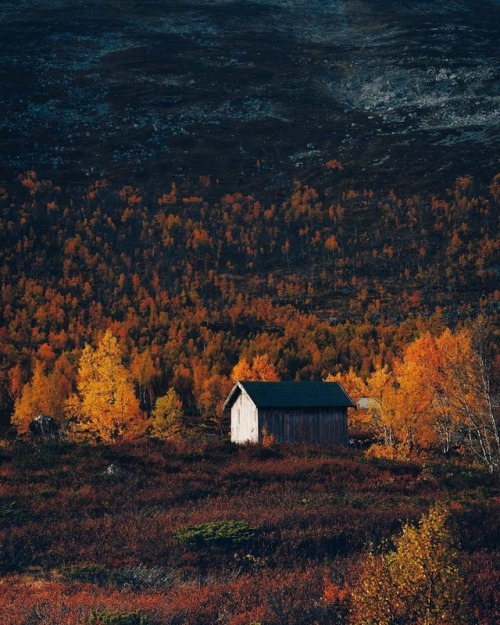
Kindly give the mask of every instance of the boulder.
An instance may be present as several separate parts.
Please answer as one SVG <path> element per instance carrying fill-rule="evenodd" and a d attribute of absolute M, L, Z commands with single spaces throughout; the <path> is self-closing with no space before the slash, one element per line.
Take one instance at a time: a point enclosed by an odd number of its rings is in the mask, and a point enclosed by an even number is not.
<path fill-rule="evenodd" d="M 114 464 L 110 464 L 107 468 L 105 473 L 109 476 L 118 477 L 124 477 L 130 474 L 128 470 L 124 468 Z"/>
<path fill-rule="evenodd" d="M 60 432 L 60 427 L 57 421 L 53 418 L 49 416 L 43 415 L 39 415 L 34 419 L 30 422 L 29 427 L 32 436 L 37 437 L 50 437 L 54 438 L 59 436 Z"/>

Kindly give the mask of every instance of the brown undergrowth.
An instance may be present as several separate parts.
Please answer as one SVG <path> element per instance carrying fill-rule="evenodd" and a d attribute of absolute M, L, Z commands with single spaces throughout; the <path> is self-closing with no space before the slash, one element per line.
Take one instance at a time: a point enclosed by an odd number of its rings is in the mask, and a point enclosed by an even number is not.
<path fill-rule="evenodd" d="M 253 446 L 239 448 L 228 444 L 184 443 L 182 449 L 155 441 L 114 446 L 88 447 L 71 444 L 36 445 L 21 443 L 3 446 L 0 473 L 1 620 L 5 625 L 101 623 L 115 625 L 207 624 L 246 625 L 253 623 L 276 625 L 347 623 L 351 594 L 370 546 L 376 546 L 398 534 L 403 522 L 414 521 L 438 501 L 450 509 L 452 525 L 472 609 L 469 624 L 492 625 L 498 617 L 498 550 L 497 546 L 498 488 L 492 477 L 471 467 L 368 460 L 355 452 L 310 448 L 273 448 L 273 454 Z M 121 473 L 107 475 L 110 463 L 123 469 Z M 195 532 L 197 540 L 179 540 L 179 536 Z"/>

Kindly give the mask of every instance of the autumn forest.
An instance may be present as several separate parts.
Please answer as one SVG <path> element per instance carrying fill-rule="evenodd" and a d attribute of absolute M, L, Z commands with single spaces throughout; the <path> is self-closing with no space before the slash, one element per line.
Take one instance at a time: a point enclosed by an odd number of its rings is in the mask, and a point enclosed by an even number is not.
<path fill-rule="evenodd" d="M 289 193 L 254 195 L 228 191 L 208 175 L 183 183 L 168 182 L 161 192 L 99 180 L 86 187 L 60 186 L 29 171 L 0 188 L 1 240 L 0 406 L 3 425 L 0 458 L 1 615 L 5 624 L 182 625 L 314 625 L 455 625 L 493 625 L 500 616 L 498 552 L 499 392 L 498 278 L 500 174 L 485 185 L 464 174 L 452 186 L 429 196 L 346 188 L 341 161 L 327 160 L 320 189 L 296 183 Z M 221 406 L 236 380 L 338 380 L 361 407 L 349 413 L 349 449 L 279 446 L 266 431 L 260 445 L 236 446 L 228 441 L 228 418 Z M 29 424 L 39 415 L 49 416 L 59 424 L 55 436 L 35 438 Z"/>
<path fill-rule="evenodd" d="M 224 432 L 222 404 L 235 379 L 323 380 L 332 377 L 342 382 L 355 398 L 374 397 L 368 417 L 353 417 L 353 425 L 398 456 L 433 447 L 449 451 L 461 427 L 469 428 L 466 411 L 480 412 L 486 428 L 495 421 L 491 413 L 492 373 L 498 370 L 497 338 L 492 331 L 500 299 L 497 278 L 499 244 L 497 226 L 500 177 L 483 189 L 467 176 L 457 179 L 455 187 L 431 198 L 383 196 L 369 190 L 335 192 L 335 182 L 342 174 L 342 164 L 333 159 L 325 164 L 327 186 L 321 190 L 297 185 L 289 197 L 271 199 L 233 193 L 218 197 L 217 183 L 204 176 L 185 192 L 172 183 L 167 192 L 149 196 L 135 187 L 112 188 L 103 180 L 76 194 L 28 172 L 2 193 L 2 351 L 1 389 L 3 414 L 23 434 L 38 413 L 54 417 L 69 436 L 107 442 L 136 438 L 150 430 L 169 430 L 157 421 L 181 411 L 174 433 Z M 110 414 L 98 401 L 108 392 L 116 396 L 117 415 Z M 498 449 L 482 450 L 483 462 L 490 468 L 498 467 Z M 467 378 L 460 386 L 457 369 Z M 436 425 L 450 420 L 444 431 Z"/>

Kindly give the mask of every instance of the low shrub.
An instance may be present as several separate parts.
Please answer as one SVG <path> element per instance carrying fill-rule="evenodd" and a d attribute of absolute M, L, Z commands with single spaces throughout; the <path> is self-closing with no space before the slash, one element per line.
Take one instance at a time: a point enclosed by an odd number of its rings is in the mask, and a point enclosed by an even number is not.
<path fill-rule="evenodd" d="M 0 522 L 4 521 L 2 522 L 17 524 L 21 523 L 22 521 L 26 519 L 27 515 L 26 511 L 19 506 L 15 500 L 11 500 L 9 501 L 0 501 Z"/>
<path fill-rule="evenodd" d="M 119 587 L 131 589 L 137 591 L 148 588 L 164 588 L 172 586 L 175 576 L 169 571 L 162 567 L 146 567 L 138 565 L 136 566 L 128 566 L 109 572 L 109 581 L 113 584 Z"/>
<path fill-rule="evenodd" d="M 67 450 L 67 445 L 64 443 L 49 441 L 37 444 L 29 442 L 20 442 L 13 446 L 13 450 L 12 463 L 15 468 L 24 471 L 30 471 L 51 470 L 60 466 L 62 453 Z"/>
<path fill-rule="evenodd" d="M 91 564 L 89 565 L 75 565 L 61 568 L 60 572 L 62 577 L 66 581 L 76 581 L 101 584 L 106 583 L 108 576 L 108 571 L 104 567 L 97 565 Z"/>
<path fill-rule="evenodd" d="M 86 583 L 93 583 L 102 586 L 110 584 L 120 588 L 125 588 L 133 590 L 141 590 L 147 588 L 164 588 L 172 585 L 173 577 L 171 573 L 166 569 L 162 567 L 127 566 L 115 569 L 109 569 L 100 565 L 91 564 L 87 565 L 74 565 L 60 568 L 60 572 L 61 576 L 64 581 L 76 581 Z"/>
<path fill-rule="evenodd" d="M 449 463 L 442 462 L 440 463 L 434 463 L 429 466 L 429 470 L 434 477 L 446 488 L 453 491 L 464 490 L 472 488 L 485 487 L 489 488 L 495 486 L 497 480 L 497 476 L 482 468 L 464 466 L 457 463 L 447 462 Z"/>
<path fill-rule="evenodd" d="M 87 625 L 147 625 L 146 618 L 138 612 L 128 613 L 123 613 L 103 611 L 104 612 L 92 612 L 87 621 Z"/>
<path fill-rule="evenodd" d="M 254 446 L 254 448 L 250 451 L 249 456 L 252 459 L 260 460 L 277 459 L 281 458 L 281 454 L 277 449 L 273 447 L 259 446 Z"/>
<path fill-rule="evenodd" d="M 176 538 L 185 546 L 194 551 L 207 548 L 213 551 L 225 552 L 233 550 L 246 544 L 254 538 L 257 532 L 256 528 L 251 528 L 246 521 L 228 520 L 230 521 L 213 522 L 205 523 L 193 526 L 188 526 L 175 532 Z"/>

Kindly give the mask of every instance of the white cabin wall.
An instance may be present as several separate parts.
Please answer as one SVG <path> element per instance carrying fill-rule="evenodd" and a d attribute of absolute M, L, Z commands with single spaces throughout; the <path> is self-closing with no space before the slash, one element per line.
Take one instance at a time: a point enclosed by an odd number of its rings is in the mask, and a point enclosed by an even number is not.
<path fill-rule="evenodd" d="M 258 425 L 257 408 L 246 392 L 242 391 L 234 403 L 231 409 L 231 441 L 237 443 L 254 442 L 258 442 Z"/>

